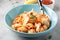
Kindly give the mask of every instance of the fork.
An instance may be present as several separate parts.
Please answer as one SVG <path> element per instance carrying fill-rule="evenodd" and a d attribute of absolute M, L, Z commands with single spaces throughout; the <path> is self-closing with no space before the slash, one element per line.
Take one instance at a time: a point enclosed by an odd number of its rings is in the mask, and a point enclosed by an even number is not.
<path fill-rule="evenodd" d="M 38 4 L 41 8 L 41 9 L 43 12 L 44 15 L 43 5 L 42 4 L 42 0 L 38 0 Z"/>

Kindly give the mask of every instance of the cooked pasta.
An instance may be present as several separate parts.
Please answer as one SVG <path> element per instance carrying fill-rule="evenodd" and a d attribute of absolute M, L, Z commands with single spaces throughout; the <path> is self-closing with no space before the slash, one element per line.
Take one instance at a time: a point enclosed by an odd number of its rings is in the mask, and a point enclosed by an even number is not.
<path fill-rule="evenodd" d="M 23 14 L 21 14 L 17 16 L 16 17 L 13 21 L 12 24 L 12 28 L 17 31 L 20 32 L 31 33 L 35 33 L 42 32 L 46 30 L 50 27 L 50 19 L 47 15 L 42 13 L 38 13 L 34 11 L 27 12 L 25 11 L 24 10 Z"/>

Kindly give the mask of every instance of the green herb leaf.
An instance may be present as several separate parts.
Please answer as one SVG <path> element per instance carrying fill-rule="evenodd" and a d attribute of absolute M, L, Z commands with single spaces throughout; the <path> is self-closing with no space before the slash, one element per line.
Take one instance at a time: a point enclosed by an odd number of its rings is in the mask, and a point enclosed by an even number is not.
<path fill-rule="evenodd" d="M 35 23 L 36 20 L 36 16 L 32 15 L 31 16 L 30 18 L 34 20 Z"/>
<path fill-rule="evenodd" d="M 32 15 L 29 17 L 32 19 L 37 17 L 33 15 Z"/>

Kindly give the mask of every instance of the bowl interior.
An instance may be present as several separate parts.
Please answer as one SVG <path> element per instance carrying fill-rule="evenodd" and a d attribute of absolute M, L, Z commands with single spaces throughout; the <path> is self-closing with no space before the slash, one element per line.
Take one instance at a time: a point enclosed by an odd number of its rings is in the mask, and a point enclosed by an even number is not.
<path fill-rule="evenodd" d="M 40 9 L 38 5 L 23 5 L 16 7 L 11 10 L 7 13 L 5 17 L 5 21 L 9 28 L 10 26 L 11 28 L 11 24 L 14 18 L 18 15 L 24 12 L 25 11 L 29 11 L 33 9 L 37 12 L 40 12 Z M 57 16 L 55 12 L 49 8 L 44 6 L 44 10 L 46 14 L 50 17 L 51 21 L 51 25 L 49 29 L 50 30 L 55 27 L 55 26 L 57 23 Z M 46 9 L 46 10 L 45 11 L 45 9 Z M 48 12 L 47 13 L 47 11 L 48 11 Z"/>

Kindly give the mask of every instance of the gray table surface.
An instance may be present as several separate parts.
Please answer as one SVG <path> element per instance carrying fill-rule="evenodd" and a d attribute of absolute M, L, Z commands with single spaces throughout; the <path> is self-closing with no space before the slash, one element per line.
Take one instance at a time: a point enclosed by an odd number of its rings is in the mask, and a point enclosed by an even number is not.
<path fill-rule="evenodd" d="M 11 31 L 5 26 L 7 26 L 4 21 L 4 17 L 8 10 L 9 10 L 18 5 L 22 5 L 24 3 L 22 1 L 24 0 L 18 0 L 18 2 L 17 2 L 14 0 L 10 1 L 6 0 L 7 1 L 0 0 L 0 40 L 44 40 L 44 38 L 41 39 L 40 37 L 38 38 L 24 38 L 17 35 Z M 51 40 L 60 40 L 60 21 L 59 23 L 60 19 L 60 3 L 59 5 L 60 1 L 60 0 L 55 0 L 56 2 L 55 1 L 55 6 L 53 10 L 57 13 L 58 17 L 58 21 L 57 25 L 54 30 L 49 34 L 53 36 L 52 37 Z"/>

